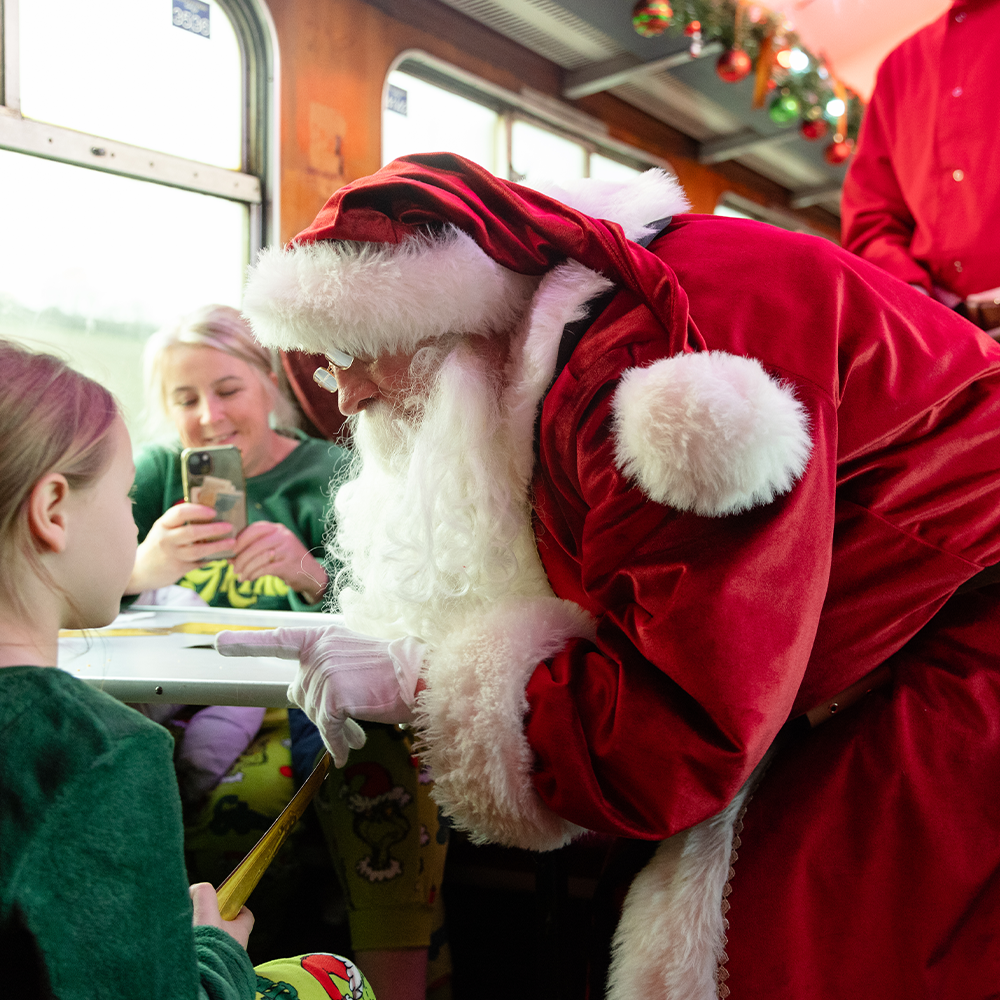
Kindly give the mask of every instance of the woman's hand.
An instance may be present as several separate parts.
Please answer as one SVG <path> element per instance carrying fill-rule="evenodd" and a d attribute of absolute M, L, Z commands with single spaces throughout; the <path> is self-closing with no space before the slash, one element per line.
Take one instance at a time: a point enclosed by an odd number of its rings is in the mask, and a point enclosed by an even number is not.
<path fill-rule="evenodd" d="M 154 589 L 175 583 L 198 564 L 232 548 L 234 539 L 224 537 L 233 529 L 228 522 L 216 520 L 215 510 L 209 506 L 182 502 L 170 508 L 154 523 L 146 537 L 138 547 L 134 568 L 125 594 L 136 594 L 148 589 Z"/>
<path fill-rule="evenodd" d="M 190 886 L 189 890 L 193 905 L 193 926 L 212 926 L 224 931 L 232 937 L 245 949 L 254 923 L 253 913 L 244 905 L 233 920 L 224 920 L 220 914 L 217 894 L 215 888 L 209 883 L 197 883 Z"/>
<path fill-rule="evenodd" d="M 237 537 L 235 547 L 236 555 L 231 561 L 239 581 L 254 580 L 262 576 L 271 575 L 278 577 L 303 596 L 307 603 L 315 604 L 323 597 L 328 581 L 327 574 L 320 563 L 312 556 L 297 536 L 287 527 L 279 523 L 264 521 L 250 523 Z"/>

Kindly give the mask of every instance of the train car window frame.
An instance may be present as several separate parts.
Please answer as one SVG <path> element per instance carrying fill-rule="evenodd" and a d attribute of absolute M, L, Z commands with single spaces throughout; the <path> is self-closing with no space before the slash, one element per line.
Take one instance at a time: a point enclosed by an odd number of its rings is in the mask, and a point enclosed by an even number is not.
<path fill-rule="evenodd" d="M 0 5 L 0 149 L 25 154 L 245 203 L 250 211 L 248 258 L 253 260 L 260 249 L 278 236 L 277 201 L 272 192 L 278 177 L 277 121 L 277 50 L 273 23 L 265 5 L 257 0 L 214 0 L 229 18 L 242 51 L 242 111 L 241 170 L 233 170 L 23 117 L 21 112 L 19 24 L 21 0 L 1 0 Z"/>
<path fill-rule="evenodd" d="M 247 267 L 262 247 L 278 240 L 277 46 L 274 25 L 262 0 L 175 0 L 174 9 L 185 4 L 227 19 L 234 32 L 215 30 L 226 39 L 230 66 L 240 79 L 225 78 L 218 112 L 231 122 L 239 115 L 239 166 L 230 169 L 23 116 L 22 63 L 20 16 L 29 0 L 0 0 L 0 174 L 6 179 L 0 198 L 7 229 L 0 256 L 8 262 L 0 292 L 0 334 L 39 350 L 54 351 L 117 395 L 134 439 L 140 443 L 154 437 L 144 398 L 141 357 L 146 337 L 159 326 L 212 301 L 239 307 Z M 230 152 L 221 154 L 235 163 L 237 128 L 231 127 Z M 232 58 L 233 34 L 239 50 L 239 62 Z M 170 32 L 172 6 L 163 4 Z M 73 107 L 66 107 L 63 121 L 72 121 Z M 150 93 L 155 95 L 162 80 L 155 78 Z"/>
<path fill-rule="evenodd" d="M 386 115 L 393 113 L 394 93 L 398 86 L 389 80 L 395 72 L 400 72 L 467 100 L 471 103 L 493 109 L 498 117 L 498 135 L 494 162 L 481 164 L 505 179 L 525 183 L 525 176 L 515 169 L 512 145 L 513 124 L 519 121 L 580 146 L 583 159 L 583 176 L 590 176 L 592 157 L 598 156 L 638 172 L 657 166 L 673 176 L 674 171 L 668 162 L 654 155 L 613 138 L 603 122 L 556 99 L 525 87 L 519 94 L 491 83 L 422 50 L 410 49 L 399 54 L 390 65 L 383 84 L 382 117 L 382 143 L 385 150 Z M 383 151 L 382 162 L 387 160 Z"/>

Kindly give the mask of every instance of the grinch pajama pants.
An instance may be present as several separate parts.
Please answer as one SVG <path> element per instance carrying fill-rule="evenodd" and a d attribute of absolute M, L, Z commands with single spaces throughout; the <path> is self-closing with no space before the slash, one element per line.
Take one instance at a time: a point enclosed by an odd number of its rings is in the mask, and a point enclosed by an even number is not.
<path fill-rule="evenodd" d="M 352 750 L 346 767 L 332 770 L 314 799 L 316 813 L 347 900 L 352 947 L 355 951 L 410 948 L 429 948 L 428 987 L 432 990 L 451 976 L 441 891 L 449 828 L 430 797 L 431 779 L 412 754 L 409 734 L 395 726 L 366 724 L 367 744 L 360 750 Z M 219 883 L 253 846 L 285 806 L 325 748 L 315 728 L 299 710 L 270 709 L 257 736 L 211 794 L 203 809 L 186 827 L 185 843 L 190 878 Z M 281 884 L 295 881 L 285 876 L 294 865 L 294 834 L 267 871 L 280 900 Z"/>

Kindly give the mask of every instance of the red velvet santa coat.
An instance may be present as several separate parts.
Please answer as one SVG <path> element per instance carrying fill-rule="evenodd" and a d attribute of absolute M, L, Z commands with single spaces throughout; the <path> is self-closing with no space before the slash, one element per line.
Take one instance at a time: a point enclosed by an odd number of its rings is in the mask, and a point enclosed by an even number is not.
<path fill-rule="evenodd" d="M 759 358 L 768 372 L 790 384 L 809 414 L 813 447 L 806 473 L 788 495 L 746 513 L 710 519 L 651 503 L 614 463 L 612 402 L 622 372 L 669 357 L 678 347 L 644 330 L 632 297 L 623 292 L 585 336 L 543 404 L 540 466 L 534 481 L 538 549 L 555 592 L 589 610 L 598 621 L 596 643 L 576 639 L 532 673 L 526 736 L 537 758 L 534 786 L 551 809 L 585 827 L 636 837 L 666 837 L 720 810 L 733 796 L 783 723 L 830 698 L 889 659 L 894 683 L 783 749 L 748 807 L 731 893 L 726 968 L 733 997 L 988 997 L 1000 990 L 1000 806 L 994 789 L 1000 776 L 1000 587 L 954 600 L 952 610 L 933 616 L 955 589 L 984 565 L 1000 561 L 1000 352 L 961 321 L 836 249 L 750 224 L 683 216 L 652 248 L 675 268 L 707 347 Z"/>
<path fill-rule="evenodd" d="M 1000 348 L 953 315 L 874 267 L 821 241 L 750 223 L 683 215 L 650 249 L 673 269 L 653 291 L 634 275 L 656 273 L 649 258 L 629 250 L 624 287 L 590 328 L 543 401 L 537 466 L 529 483 L 538 552 L 554 597 L 526 589 L 456 626 L 427 656 L 420 719 L 441 805 L 478 837 L 542 849 L 558 846 L 582 827 L 666 841 L 632 890 L 619 934 L 612 998 L 714 996 L 718 961 L 736 997 L 988 997 L 1000 985 L 1000 804 L 1000 595 L 996 586 L 949 599 L 960 585 L 1000 559 L 1000 491 L 996 439 L 1000 418 Z M 264 264 L 246 299 L 255 327 L 276 346 L 357 350 L 356 342 L 305 316 L 335 314 L 298 271 L 286 299 Z M 572 261 L 549 272 L 531 302 L 528 337 L 515 345 L 544 389 L 563 325 L 610 283 Z M 406 201 L 384 196 L 377 179 L 334 198 L 305 239 L 309 267 L 329 267 L 315 238 L 392 239 Z M 790 736 L 746 805 L 746 783 L 783 725 L 888 663 L 892 682 L 817 728 Z M 495 233 L 451 199 L 452 177 L 446 218 L 472 234 L 499 259 Z M 745 807 L 725 954 L 722 915 L 736 815 Z M 749 484 L 726 481 L 726 469 L 738 468 L 744 433 L 753 454 Z M 395 170 L 434 188 L 439 179 L 416 160 Z M 595 238 L 614 261 L 619 237 L 597 225 Z M 476 192 L 502 185 L 462 166 Z M 787 438 L 791 458 L 773 463 L 766 450 Z M 530 425 L 521 466 L 532 468 Z"/>
<path fill-rule="evenodd" d="M 1000 133 L 996 104 L 1000 86 L 1000 2 L 996 0 L 957 0 L 948 12 L 904 42 L 884 60 L 862 127 L 858 149 L 844 183 L 842 207 L 843 245 L 905 281 L 931 289 L 933 283 L 961 297 L 1000 286 L 1000 189 L 995 174 L 1000 154 Z"/>

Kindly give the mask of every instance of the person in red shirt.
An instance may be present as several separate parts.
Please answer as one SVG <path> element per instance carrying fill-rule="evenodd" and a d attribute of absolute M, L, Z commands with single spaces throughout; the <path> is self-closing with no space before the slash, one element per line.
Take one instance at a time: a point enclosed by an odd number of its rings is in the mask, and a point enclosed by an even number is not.
<path fill-rule="evenodd" d="M 963 313 L 986 330 L 1000 326 L 1000 186 L 995 169 L 1000 155 L 1000 130 L 996 102 L 1000 87 L 1000 0 L 957 0 L 944 15 L 903 42 L 884 60 L 860 133 L 857 153 L 845 178 L 842 202 L 843 246 Z"/>

